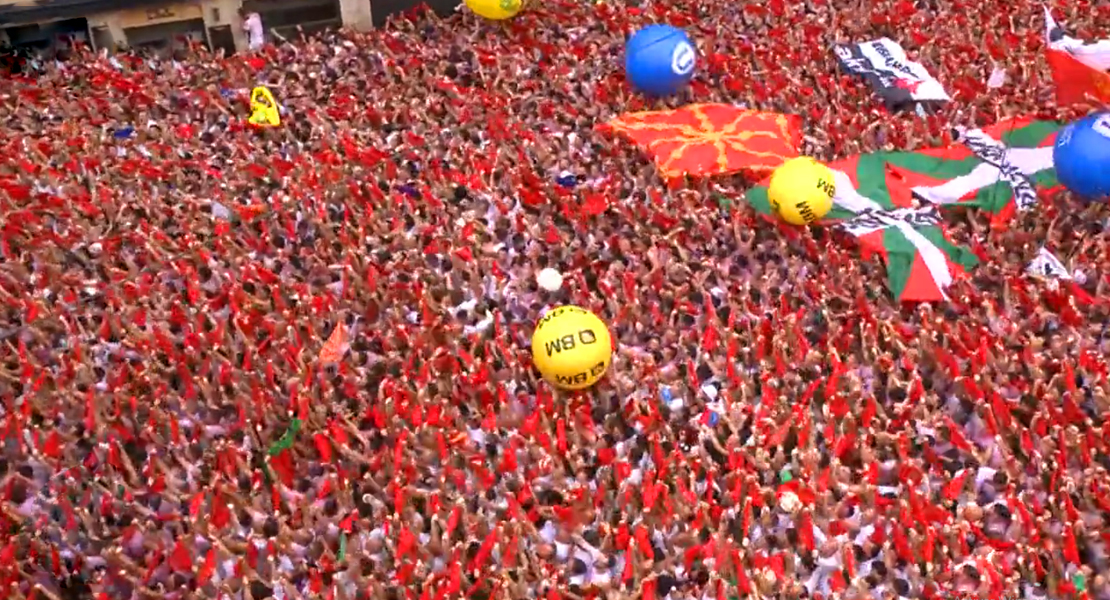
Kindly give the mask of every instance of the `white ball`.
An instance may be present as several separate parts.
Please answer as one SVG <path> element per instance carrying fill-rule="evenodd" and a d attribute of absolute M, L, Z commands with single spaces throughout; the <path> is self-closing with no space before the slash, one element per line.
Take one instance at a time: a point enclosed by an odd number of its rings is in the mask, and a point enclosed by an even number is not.
<path fill-rule="evenodd" d="M 559 272 L 552 268 L 544 268 L 537 274 L 537 284 L 543 289 L 550 292 L 554 292 L 561 288 L 563 281 L 563 277 Z"/>

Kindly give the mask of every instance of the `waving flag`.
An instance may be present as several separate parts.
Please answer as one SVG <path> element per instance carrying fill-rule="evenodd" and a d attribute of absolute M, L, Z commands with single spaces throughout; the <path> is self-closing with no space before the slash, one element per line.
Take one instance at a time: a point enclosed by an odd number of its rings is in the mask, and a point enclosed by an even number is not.
<path fill-rule="evenodd" d="M 888 37 L 861 43 L 835 45 L 833 49 L 839 64 L 845 71 L 867 81 L 888 106 L 894 109 L 904 109 L 920 102 L 948 102 L 950 98 L 943 86 L 922 64 L 909 59 L 904 49 L 896 42 Z"/>
<path fill-rule="evenodd" d="M 876 252 L 887 265 L 889 287 L 895 298 L 904 302 L 946 301 L 945 288 L 964 272 L 978 263 L 971 251 L 953 244 L 945 237 L 940 216 L 935 207 L 912 208 L 912 191 L 898 178 L 896 165 L 906 153 L 873 153 L 850 158 L 830 164 L 836 186 L 833 208 L 822 222 L 827 225 L 839 227 L 857 238 L 866 257 Z M 755 210 L 768 215 L 772 214 L 765 184 L 750 189 L 746 197 Z"/>
<path fill-rule="evenodd" d="M 896 153 L 892 161 L 897 175 L 916 197 L 937 205 L 959 205 L 975 207 L 992 213 L 992 227 L 1004 227 L 1015 214 L 1031 208 L 1037 204 L 1038 190 L 1057 186 L 1053 157 L 1053 144 L 1060 125 L 1054 122 L 1033 120 L 1023 118 L 996 124 L 985 129 L 957 129 L 957 143 L 947 147 L 908 153 Z"/>
<path fill-rule="evenodd" d="M 1051 279 L 1072 280 L 1073 278 L 1069 270 L 1058 257 L 1043 246 L 1039 249 L 1038 253 L 1026 268 L 1026 273 L 1032 277 L 1040 279 Z"/>
<path fill-rule="evenodd" d="M 1066 35 L 1063 29 L 1053 18 L 1049 9 L 1045 7 L 1047 58 L 1056 86 L 1057 104 L 1064 105 L 1089 103 L 1093 100 L 1110 103 L 1110 53 L 1110 39 L 1089 43 Z"/>
<path fill-rule="evenodd" d="M 1033 278 L 1048 281 L 1050 289 L 1056 289 L 1062 284 L 1067 291 L 1073 296 L 1078 304 L 1087 305 L 1099 302 L 1096 298 L 1091 296 L 1081 285 L 1087 280 L 1079 272 L 1075 276 L 1062 261 L 1043 245 L 1036 255 L 1026 268 L 1026 274 Z"/>
<path fill-rule="evenodd" d="M 667 178 L 679 178 L 685 175 L 710 176 L 746 171 L 764 173 L 780 165 L 788 159 L 797 156 L 797 149 L 801 139 L 800 120 L 797 116 L 753 111 L 726 104 L 696 104 L 673 110 L 641 112 L 625 114 L 601 126 L 626 136 L 652 156 L 661 174 Z"/>
<path fill-rule="evenodd" d="M 320 363 L 336 363 L 340 361 L 347 350 L 348 334 L 348 328 L 344 322 L 340 322 L 336 326 L 331 335 L 321 348 L 318 356 Z"/>

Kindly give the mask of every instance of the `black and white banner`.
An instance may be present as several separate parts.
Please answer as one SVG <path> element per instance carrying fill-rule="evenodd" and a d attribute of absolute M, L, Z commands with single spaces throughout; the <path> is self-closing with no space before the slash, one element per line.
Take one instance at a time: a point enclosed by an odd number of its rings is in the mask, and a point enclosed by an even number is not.
<path fill-rule="evenodd" d="M 868 81 L 876 92 L 892 107 L 899 107 L 918 102 L 943 102 L 951 100 L 942 84 L 919 63 L 908 60 L 904 49 L 888 37 L 863 43 L 837 45 L 833 48 L 838 61 L 844 70 Z"/>

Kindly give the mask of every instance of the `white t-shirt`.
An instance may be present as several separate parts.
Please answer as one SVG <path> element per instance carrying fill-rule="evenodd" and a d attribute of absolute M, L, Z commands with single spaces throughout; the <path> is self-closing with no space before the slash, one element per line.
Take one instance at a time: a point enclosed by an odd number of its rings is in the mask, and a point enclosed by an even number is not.
<path fill-rule="evenodd" d="M 246 18 L 243 25 L 244 29 L 248 34 L 250 50 L 255 51 L 259 50 L 264 44 L 264 33 L 261 18 L 258 13 L 249 13 Z"/>

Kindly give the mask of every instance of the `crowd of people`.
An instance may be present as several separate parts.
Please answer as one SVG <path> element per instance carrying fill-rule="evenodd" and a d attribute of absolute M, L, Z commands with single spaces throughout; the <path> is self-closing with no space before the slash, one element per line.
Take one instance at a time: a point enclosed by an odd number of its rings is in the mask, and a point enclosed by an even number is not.
<path fill-rule="evenodd" d="M 785 232 L 742 204 L 743 177 L 666 186 L 636 149 L 594 128 L 619 113 L 698 100 L 799 114 L 805 119 L 804 153 L 825 160 L 876 150 L 939 145 L 947 129 L 1024 115 L 1065 120 L 1091 107 L 1056 107 L 1044 63 L 1041 5 L 1027 0 L 548 1 L 505 24 L 415 10 L 380 30 L 301 36 L 234 57 L 195 48 L 163 55 L 94 53 L 81 46 L 0 83 L 0 412 L 0 589 L 11 599 L 215 599 L 552 600 L 1110 598 L 1110 337 L 1109 210 L 1053 191 L 1002 232 L 973 212 L 949 219 L 948 232 L 986 260 L 951 287 L 947 304 L 899 306 L 884 288 L 883 266 L 818 228 Z M 617 343 L 606 380 L 584 393 L 558 393 L 530 366 L 530 329 L 545 308 L 580 305 L 603 316 Z M 863 82 L 837 72 L 832 43 L 893 37 L 949 87 L 954 100 L 937 114 L 887 113 Z M 630 92 L 620 68 L 627 34 L 653 21 L 685 27 L 702 51 L 699 73 L 682 97 L 651 102 Z M 1043 240 L 1078 273 L 1085 299 L 1022 273 Z M 1074 34 L 1090 39 L 1110 31 L 1107 4 L 1078 0 L 1055 8 Z M 247 125 L 249 91 L 267 85 L 282 106 L 282 126 L 262 129 Z M 534 278 L 546 266 L 565 275 L 562 290 L 542 291 Z M 996 65 L 1008 74 L 1001 88 L 985 85 Z M 605 210 L 582 211 L 587 194 Z"/>

